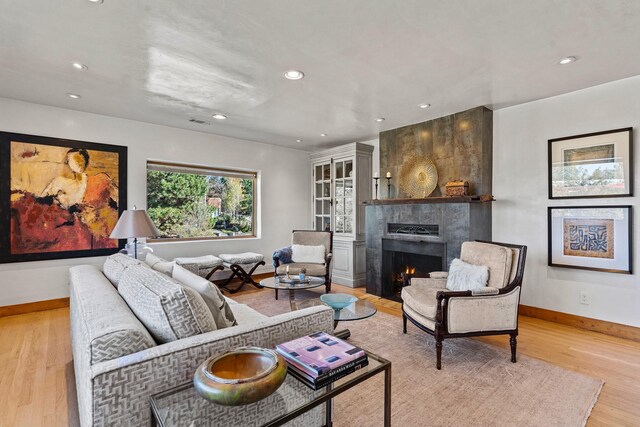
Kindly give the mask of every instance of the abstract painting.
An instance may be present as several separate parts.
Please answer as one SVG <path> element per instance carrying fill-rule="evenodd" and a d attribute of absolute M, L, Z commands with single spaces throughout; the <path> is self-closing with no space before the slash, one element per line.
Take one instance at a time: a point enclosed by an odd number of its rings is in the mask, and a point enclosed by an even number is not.
<path fill-rule="evenodd" d="M 614 246 L 613 219 L 607 219 L 597 220 L 591 219 L 564 218 L 564 234 L 563 238 L 565 255 L 603 258 L 614 258 Z"/>
<path fill-rule="evenodd" d="M 554 267 L 562 267 L 630 274 L 632 273 L 632 205 L 618 205 L 616 206 L 576 206 L 554 207 L 548 207 L 548 265 Z"/>
<path fill-rule="evenodd" d="M 3 230 L 0 237 L 0 262 L 14 262 L 105 255 L 116 252 L 123 247 L 124 241 L 108 238 L 126 205 L 126 147 L 28 135 L 0 132 L 0 211 Z"/>
<path fill-rule="evenodd" d="M 632 128 L 621 129 L 554 139 L 549 140 L 549 199 L 563 198 L 616 197 L 633 195 L 633 165 Z"/>

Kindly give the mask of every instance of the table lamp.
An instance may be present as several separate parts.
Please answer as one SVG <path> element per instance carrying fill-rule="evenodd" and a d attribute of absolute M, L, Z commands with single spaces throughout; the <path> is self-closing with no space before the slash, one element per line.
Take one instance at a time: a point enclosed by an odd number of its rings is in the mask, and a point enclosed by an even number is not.
<path fill-rule="evenodd" d="M 155 226 L 145 210 L 137 210 L 134 204 L 133 210 L 125 210 L 120 217 L 109 238 L 120 239 L 134 238 L 134 255 L 137 260 L 137 239 L 144 237 L 157 237 L 161 235 L 160 231 Z"/>

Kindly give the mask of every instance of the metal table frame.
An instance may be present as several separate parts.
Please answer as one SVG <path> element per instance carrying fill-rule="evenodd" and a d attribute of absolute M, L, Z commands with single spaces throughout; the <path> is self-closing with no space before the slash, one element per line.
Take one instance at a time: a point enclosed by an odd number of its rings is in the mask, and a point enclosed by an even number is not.
<path fill-rule="evenodd" d="M 369 358 L 373 358 L 382 364 L 362 374 L 356 375 L 358 371 L 347 376 L 336 386 L 332 383 L 325 388 L 326 392 L 320 396 L 292 411 L 270 421 L 261 427 L 275 427 L 280 426 L 288 422 L 318 406 L 326 402 L 325 417 L 325 427 L 332 427 L 332 399 L 338 395 L 354 387 L 379 373 L 384 372 L 384 427 L 391 427 L 391 362 L 381 357 L 371 353 L 365 350 Z M 151 415 L 152 426 L 167 427 L 157 414 L 160 412 L 156 399 L 164 397 L 170 394 L 182 391 L 188 388 L 193 387 L 193 383 L 187 383 L 150 397 Z"/>

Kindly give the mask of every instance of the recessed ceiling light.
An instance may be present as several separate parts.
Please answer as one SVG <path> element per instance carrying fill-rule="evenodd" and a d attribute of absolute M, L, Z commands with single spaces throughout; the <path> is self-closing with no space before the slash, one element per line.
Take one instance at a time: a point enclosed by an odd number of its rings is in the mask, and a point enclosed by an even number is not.
<path fill-rule="evenodd" d="M 558 64 L 562 65 L 566 65 L 576 61 L 578 59 L 574 56 L 569 56 L 561 59 L 558 63 Z"/>
<path fill-rule="evenodd" d="M 325 137 L 328 135 L 324 133 L 321 133 L 320 135 L 321 137 Z"/>
<path fill-rule="evenodd" d="M 422 103 L 418 105 L 419 108 L 424 109 L 428 108 L 432 105 L 427 103 L 426 103 Z"/>
<path fill-rule="evenodd" d="M 227 116 L 223 114 L 217 113 L 212 115 L 213 118 L 219 120 L 223 120 L 227 119 Z"/>
<path fill-rule="evenodd" d="M 75 69 L 80 70 L 87 70 L 88 68 L 86 65 L 78 62 L 72 62 L 72 65 Z"/>
<path fill-rule="evenodd" d="M 71 98 L 74 99 L 80 99 L 81 97 L 81 95 L 73 93 L 67 93 L 66 95 Z"/>
<path fill-rule="evenodd" d="M 285 72 L 284 73 L 285 78 L 286 78 L 290 80 L 299 80 L 303 78 L 305 74 L 301 71 L 297 70 L 289 70 Z"/>
<path fill-rule="evenodd" d="M 296 142 L 300 143 L 300 142 L 304 141 L 301 139 L 297 139 Z"/>
<path fill-rule="evenodd" d="M 375 121 L 377 122 L 381 122 L 385 120 L 385 118 L 381 117 L 380 118 L 376 118 Z"/>
<path fill-rule="evenodd" d="M 88 0 L 89 2 L 99 4 L 103 3 L 103 0 Z"/>

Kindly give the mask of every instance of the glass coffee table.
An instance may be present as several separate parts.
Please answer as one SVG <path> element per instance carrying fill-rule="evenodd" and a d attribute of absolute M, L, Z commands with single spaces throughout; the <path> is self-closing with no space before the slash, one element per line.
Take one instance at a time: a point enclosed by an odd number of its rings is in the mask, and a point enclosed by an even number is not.
<path fill-rule="evenodd" d="M 314 288 L 321 286 L 325 284 L 325 280 L 323 277 L 307 276 L 303 282 L 297 278 L 292 276 L 289 281 L 285 276 L 276 276 L 274 277 L 269 277 L 260 281 L 260 285 L 266 288 L 278 290 L 288 290 L 291 310 L 293 311 L 299 309 L 295 299 L 295 291 Z"/>
<path fill-rule="evenodd" d="M 303 424 L 309 424 L 312 420 L 322 416 L 322 412 L 314 414 L 309 412 L 325 402 L 324 417 L 326 426 L 332 426 L 332 398 L 356 386 L 379 373 L 384 373 L 384 418 L 383 423 L 385 427 L 391 425 L 391 362 L 366 350 L 369 361 L 368 365 L 332 383 L 326 387 L 315 391 L 305 385 L 292 375 L 287 375 L 283 384 L 273 394 L 262 400 L 251 404 L 240 406 L 224 406 L 210 402 L 198 395 L 191 382 L 172 388 L 151 397 L 152 425 L 164 427 L 229 426 L 257 427 L 262 426 L 280 426 L 298 417 Z"/>
<path fill-rule="evenodd" d="M 334 330 L 340 321 L 350 321 L 361 320 L 373 316 L 377 311 L 375 305 L 366 300 L 358 299 L 357 301 L 342 309 L 334 309 L 333 315 L 334 325 Z M 306 300 L 297 304 L 297 309 L 301 309 L 312 306 L 325 305 L 318 297 L 313 299 Z M 339 338 L 344 339 L 349 338 L 351 334 L 348 328 L 338 331 L 334 331 L 333 335 Z"/>

